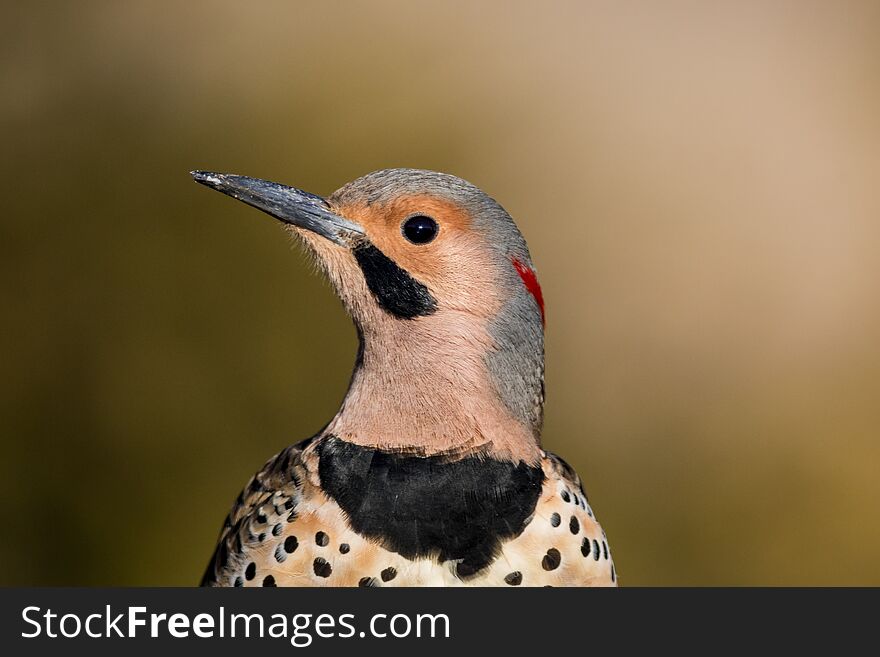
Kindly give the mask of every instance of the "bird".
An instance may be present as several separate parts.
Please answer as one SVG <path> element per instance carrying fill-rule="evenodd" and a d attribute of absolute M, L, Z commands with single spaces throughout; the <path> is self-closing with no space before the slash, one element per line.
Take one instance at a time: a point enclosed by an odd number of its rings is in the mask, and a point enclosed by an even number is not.
<path fill-rule="evenodd" d="M 204 171 L 190 172 L 195 181 L 276 217 L 305 248 L 332 284 L 356 328 L 359 346 L 349 388 L 336 415 L 316 435 L 284 449 L 265 463 L 239 494 L 227 517 L 200 585 L 229 587 L 540 586 L 618 586 L 618 579 L 607 538 L 596 517 L 577 473 L 563 459 L 540 446 L 544 414 L 544 301 L 527 244 L 513 220 L 499 203 L 474 185 L 456 176 L 427 170 L 400 168 L 375 171 L 350 182 L 326 198 L 281 184 L 245 176 Z"/>

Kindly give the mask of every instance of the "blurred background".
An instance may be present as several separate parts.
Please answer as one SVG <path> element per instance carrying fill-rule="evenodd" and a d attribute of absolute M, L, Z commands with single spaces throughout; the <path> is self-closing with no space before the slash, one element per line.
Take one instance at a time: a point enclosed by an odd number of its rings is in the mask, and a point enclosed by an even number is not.
<path fill-rule="evenodd" d="M 463 176 L 496 197 L 518 219 L 538 267 L 548 308 L 546 445 L 576 466 L 611 540 L 623 585 L 880 585 L 880 5 L 875 2 L 444 2 L 153 2 L 5 3 L 0 31 L 0 169 L 5 188 L 0 226 L 0 441 L 0 585 L 191 585 L 198 582 L 228 507 L 248 478 L 272 453 L 317 431 L 337 411 L 356 352 L 356 334 L 337 300 L 271 219 L 191 182 L 188 170 L 203 168 L 269 178 L 323 194 L 372 169 L 397 166 L 437 169 Z"/>

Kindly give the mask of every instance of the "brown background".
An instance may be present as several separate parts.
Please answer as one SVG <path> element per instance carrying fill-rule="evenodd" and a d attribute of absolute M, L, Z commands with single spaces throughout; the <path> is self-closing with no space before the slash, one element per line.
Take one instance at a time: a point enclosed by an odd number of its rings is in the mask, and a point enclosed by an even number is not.
<path fill-rule="evenodd" d="M 566 456 L 579 470 L 611 540 L 623 584 L 880 584 L 880 294 L 880 119 L 880 4 L 808 2 L 715 3 L 137 2 L 9 3 L 0 26 L 0 124 L 3 209 L 0 224 L 0 297 L 3 313 L 0 347 L 0 556 L 2 584 L 192 584 L 198 581 L 227 508 L 248 476 L 273 452 L 316 431 L 336 411 L 355 355 L 355 333 L 335 298 L 269 218 L 191 183 L 187 170 L 205 168 L 270 178 L 324 194 L 373 168 L 408 166 L 445 170 L 471 180 L 499 199 L 519 222 L 538 266 L 548 309 L 546 446 Z"/>

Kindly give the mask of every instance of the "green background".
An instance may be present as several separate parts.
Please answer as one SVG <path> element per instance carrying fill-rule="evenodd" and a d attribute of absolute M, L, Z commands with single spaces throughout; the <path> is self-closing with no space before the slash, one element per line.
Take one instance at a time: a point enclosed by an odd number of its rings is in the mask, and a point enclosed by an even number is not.
<path fill-rule="evenodd" d="M 187 171 L 198 167 L 268 178 L 323 194 L 377 167 L 409 166 L 453 172 L 479 185 L 506 205 L 528 239 L 547 299 L 547 419 L 543 443 L 577 467 L 611 541 L 623 585 L 880 584 L 880 256 L 880 4 L 818 2 L 549 2 L 29 2 L 5 4 L 0 29 L 0 172 L 4 184 L 0 225 L 0 441 L 0 584 L 187 585 L 198 582 L 227 508 L 251 473 L 282 447 L 312 434 L 333 415 L 345 391 L 356 350 L 355 333 L 336 298 L 271 219 L 191 182 Z"/>

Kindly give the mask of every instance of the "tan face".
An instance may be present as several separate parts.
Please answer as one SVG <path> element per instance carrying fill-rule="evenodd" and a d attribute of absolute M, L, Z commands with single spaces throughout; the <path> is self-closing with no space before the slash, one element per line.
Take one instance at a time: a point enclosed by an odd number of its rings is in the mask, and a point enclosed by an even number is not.
<path fill-rule="evenodd" d="M 491 249 L 482 233 L 474 227 L 471 216 L 465 209 L 448 200 L 428 195 L 399 196 L 389 203 L 331 205 L 333 212 L 362 226 L 369 241 L 411 276 L 428 287 L 441 310 L 458 310 L 488 316 L 498 308 L 495 265 L 490 257 Z M 425 243 L 415 243 L 405 236 L 403 228 L 407 220 L 417 216 L 428 217 L 436 222 L 438 229 L 434 238 Z"/>
<path fill-rule="evenodd" d="M 447 199 L 421 194 L 396 197 L 387 203 L 330 204 L 334 213 L 361 226 L 368 241 L 419 283 L 426 285 L 437 303 L 436 311 L 412 320 L 395 318 L 383 310 L 364 284 L 364 276 L 352 251 L 317 237 L 309 238 L 366 337 L 360 369 L 353 380 L 351 400 L 326 430 L 350 442 L 393 446 L 400 436 L 407 436 L 408 448 L 423 454 L 461 454 L 484 450 L 514 460 L 534 461 L 537 455 L 533 429 L 517 420 L 499 399 L 485 357 L 499 348 L 489 328 L 503 303 L 497 268 L 504 265 L 504 260 L 492 260 L 493 246 L 465 209 Z M 404 234 L 403 225 L 414 216 L 431 217 L 439 227 L 433 240 L 415 244 Z"/>

